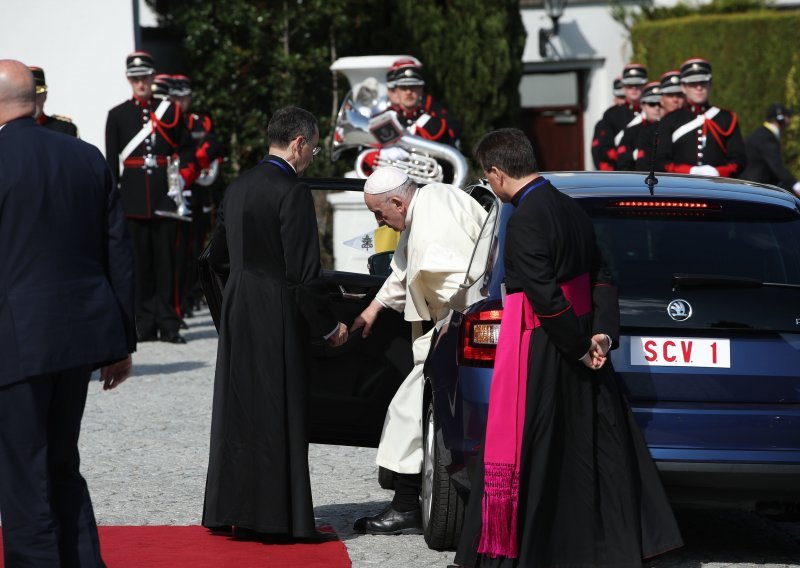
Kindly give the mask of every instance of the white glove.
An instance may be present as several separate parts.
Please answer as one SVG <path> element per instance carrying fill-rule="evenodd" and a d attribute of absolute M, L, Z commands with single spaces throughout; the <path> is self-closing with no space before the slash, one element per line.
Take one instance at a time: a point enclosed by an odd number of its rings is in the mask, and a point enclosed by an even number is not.
<path fill-rule="evenodd" d="M 397 161 L 402 161 L 408 159 L 409 155 L 407 151 L 400 147 L 396 146 L 389 146 L 381 149 L 379 154 L 382 159 Z"/>
<path fill-rule="evenodd" d="M 800 197 L 800 181 L 797 181 L 792 187 L 792 191 L 797 195 Z"/>
<path fill-rule="evenodd" d="M 708 165 L 703 165 L 699 166 L 693 166 L 690 170 L 690 174 L 695 175 L 700 175 L 718 177 L 719 173 L 715 167 Z"/>

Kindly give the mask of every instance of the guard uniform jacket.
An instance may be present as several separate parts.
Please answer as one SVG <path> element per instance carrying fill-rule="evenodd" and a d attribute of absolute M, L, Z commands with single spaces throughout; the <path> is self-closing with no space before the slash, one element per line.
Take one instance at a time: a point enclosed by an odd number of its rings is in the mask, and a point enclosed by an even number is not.
<path fill-rule="evenodd" d="M 653 152 L 653 142 L 659 125 L 643 119 L 640 123 L 625 129 L 620 143 L 617 147 L 617 170 L 622 171 L 650 171 Z"/>
<path fill-rule="evenodd" d="M 67 117 L 56 115 L 48 115 L 41 113 L 36 119 L 37 123 L 51 130 L 69 135 L 75 137 L 79 137 L 77 126 Z"/>
<path fill-rule="evenodd" d="M 199 175 L 199 169 L 194 154 L 195 150 L 186 122 L 181 115 L 179 107 L 171 103 L 161 118 L 156 118 L 156 110 L 162 101 L 152 97 L 148 102 L 135 97 L 109 110 L 106 126 L 106 158 L 112 172 L 117 178 L 122 197 L 124 209 L 128 218 L 149 219 L 158 218 L 156 211 L 176 212 L 176 204 L 168 195 L 167 158 L 177 155 L 180 159 L 181 175 L 186 185 L 190 185 Z M 120 154 L 130 141 L 141 131 L 143 127 L 153 128 L 153 132 L 137 146 L 122 165 L 120 161 Z"/>
<path fill-rule="evenodd" d="M 422 103 L 410 111 L 401 105 L 390 105 L 390 109 L 396 112 L 400 124 L 417 136 L 437 142 L 455 146 L 458 139 L 458 124 L 453 128 L 455 121 L 448 117 L 447 111 L 439 104 L 434 102 L 428 94 Z"/>
<path fill-rule="evenodd" d="M 617 145 L 616 136 L 632 122 L 640 113 L 639 104 L 627 103 L 613 106 L 606 110 L 601 120 L 605 128 L 601 136 L 597 138 L 597 146 L 593 143 L 593 158 L 597 153 L 598 169 L 606 171 L 612 171 L 617 169 Z"/>
<path fill-rule="evenodd" d="M 763 124 L 750 134 L 745 142 L 747 161 L 747 166 L 742 175 L 743 179 L 755 182 L 776 185 L 790 190 L 798 180 L 791 172 L 786 169 L 782 161 L 779 137 Z"/>
<path fill-rule="evenodd" d="M 656 171 L 675 173 L 690 173 L 692 166 L 707 165 L 715 167 L 721 177 L 739 177 L 747 164 L 744 143 L 735 113 L 707 105 L 689 105 L 670 113 L 661 120 L 659 130 L 659 141 L 656 159 Z"/>

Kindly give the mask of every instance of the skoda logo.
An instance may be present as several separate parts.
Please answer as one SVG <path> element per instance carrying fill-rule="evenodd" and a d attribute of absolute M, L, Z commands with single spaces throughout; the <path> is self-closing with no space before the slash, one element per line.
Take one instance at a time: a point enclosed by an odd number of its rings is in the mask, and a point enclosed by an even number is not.
<path fill-rule="evenodd" d="M 686 301 L 681 299 L 677 299 L 670 302 L 667 307 L 668 314 L 674 321 L 684 321 L 691 317 L 692 313 L 692 306 Z"/>

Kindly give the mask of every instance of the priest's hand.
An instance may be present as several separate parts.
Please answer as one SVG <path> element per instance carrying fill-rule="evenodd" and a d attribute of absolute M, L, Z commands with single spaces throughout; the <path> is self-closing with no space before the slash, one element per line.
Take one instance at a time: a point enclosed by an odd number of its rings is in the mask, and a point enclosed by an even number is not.
<path fill-rule="evenodd" d="M 587 368 L 594 370 L 599 370 L 604 364 L 606 360 L 606 357 L 603 353 L 601 347 L 598 342 L 592 339 L 590 349 L 580 360 Z"/>
<path fill-rule="evenodd" d="M 609 336 L 605 334 L 597 334 L 592 337 L 593 341 L 597 343 L 600 349 L 600 355 L 606 356 L 611 347 L 611 340 Z"/>
<path fill-rule="evenodd" d="M 132 368 L 132 358 L 130 353 L 127 358 L 116 363 L 106 366 L 101 369 L 101 376 L 100 378 L 103 383 L 103 390 L 109 390 L 114 389 L 127 379 L 130 376 Z"/>
<path fill-rule="evenodd" d="M 371 329 L 377 317 L 383 306 L 380 302 L 373 300 L 370 304 L 360 315 L 356 317 L 350 329 L 350 333 L 354 333 L 357 330 L 363 328 L 362 337 L 368 337 L 371 333 Z"/>
<path fill-rule="evenodd" d="M 326 340 L 329 345 L 334 347 L 338 347 L 342 345 L 347 341 L 348 337 L 348 331 L 347 326 L 343 323 L 339 321 L 336 331 Z"/>

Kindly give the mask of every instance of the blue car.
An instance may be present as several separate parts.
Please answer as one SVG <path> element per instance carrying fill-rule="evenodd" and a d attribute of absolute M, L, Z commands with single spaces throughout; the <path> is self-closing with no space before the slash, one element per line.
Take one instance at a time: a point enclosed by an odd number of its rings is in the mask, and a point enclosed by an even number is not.
<path fill-rule="evenodd" d="M 578 201 L 592 218 L 598 241 L 620 291 L 621 341 L 611 358 L 671 499 L 676 503 L 721 504 L 743 507 L 800 503 L 800 200 L 778 188 L 724 179 L 660 174 L 652 196 L 641 173 L 545 173 L 555 186 Z M 502 310 L 500 286 L 504 276 L 502 253 L 506 223 L 514 208 L 495 204 L 470 268 L 469 285 L 483 297 L 462 310 L 454 311 L 437 336 L 426 365 L 425 442 L 423 509 L 426 541 L 432 548 L 445 549 L 456 545 L 463 518 L 464 499 L 469 490 L 468 465 L 475 457 L 485 429 L 495 347 Z"/>
<path fill-rule="evenodd" d="M 593 219 L 598 242 L 619 287 L 622 340 L 610 356 L 673 502 L 754 508 L 766 504 L 772 509 L 800 504 L 800 200 L 782 189 L 726 179 L 660 174 L 652 196 L 641 173 L 579 172 L 545 174 L 557 188 L 576 199 Z M 500 203 L 487 187 L 476 185 L 467 189 L 489 212 L 456 307 L 438 329 L 425 367 L 423 513 L 426 543 L 434 549 L 454 548 L 460 534 L 470 482 L 467 469 L 477 454 L 485 428 L 494 355 L 502 309 L 504 227 L 513 209 Z M 400 314 L 385 310 L 368 339 L 355 333 L 343 347 L 332 348 L 320 339 L 311 339 L 309 437 L 315 443 L 377 446 L 387 406 L 412 366 L 410 328 Z M 322 271 L 338 321 L 351 322 L 370 302 L 386 278 L 389 258 L 384 254 L 371 258 L 369 273 Z M 225 276 L 200 263 L 204 289 L 212 314 L 217 322 Z M 308 179 L 312 191 L 363 191 L 363 179 Z M 379 473 L 382 487 L 392 486 L 391 471 Z"/>

